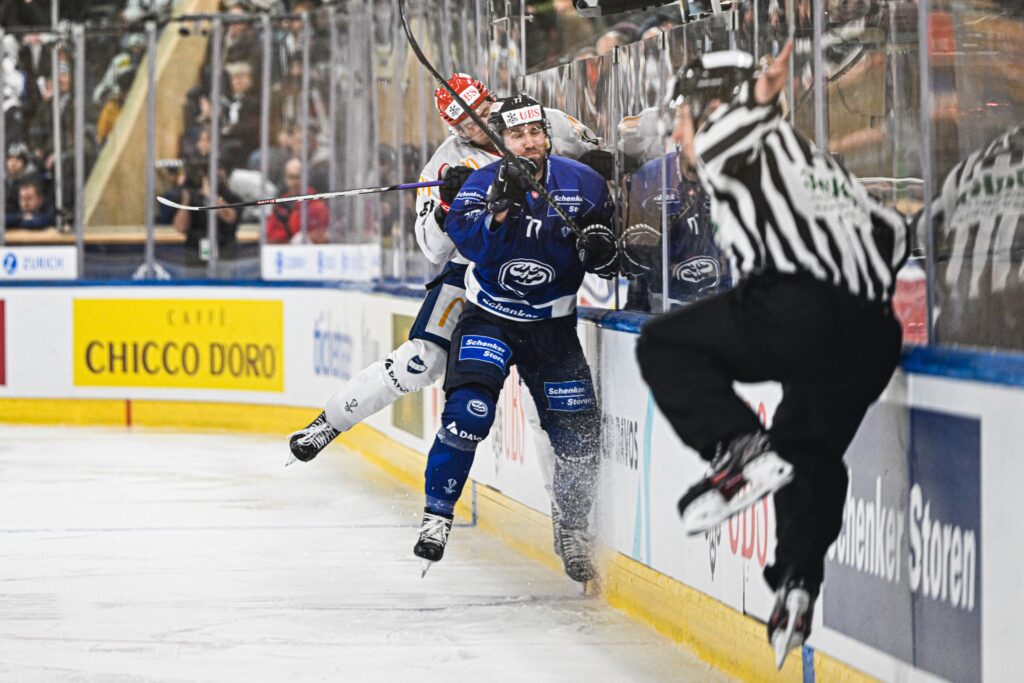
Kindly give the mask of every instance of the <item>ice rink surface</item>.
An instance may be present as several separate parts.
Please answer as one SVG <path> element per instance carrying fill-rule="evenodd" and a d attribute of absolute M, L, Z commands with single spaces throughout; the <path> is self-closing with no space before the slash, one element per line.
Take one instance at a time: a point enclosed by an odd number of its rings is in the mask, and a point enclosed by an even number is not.
<path fill-rule="evenodd" d="M 445 558 L 423 580 L 412 552 L 423 502 L 357 456 L 333 448 L 315 462 L 283 468 L 287 447 L 282 439 L 143 431 L 0 426 L 0 680 L 5 681 L 475 681 L 705 681 L 728 680 L 682 649 L 595 599 L 581 597 L 575 583 L 519 555 L 482 530 L 455 527 Z"/>

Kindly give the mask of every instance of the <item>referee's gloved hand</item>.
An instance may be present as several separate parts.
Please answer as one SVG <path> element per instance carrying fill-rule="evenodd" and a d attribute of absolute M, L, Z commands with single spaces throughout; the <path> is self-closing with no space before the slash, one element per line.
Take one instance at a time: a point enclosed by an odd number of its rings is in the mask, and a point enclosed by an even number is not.
<path fill-rule="evenodd" d="M 586 271 L 593 273 L 601 277 L 610 279 L 618 274 L 619 257 L 616 237 L 607 226 L 600 224 L 593 224 L 584 228 L 576 243 L 577 254 Z"/>
<path fill-rule="evenodd" d="M 439 186 L 440 203 L 434 211 L 434 218 L 443 231 L 446 217 L 454 200 L 462 186 L 475 169 L 462 165 L 452 167 L 445 164 L 439 169 L 438 180 L 444 181 L 443 185 Z"/>
<path fill-rule="evenodd" d="M 510 159 L 506 158 L 501 164 L 487 195 L 487 208 L 490 213 L 495 214 L 521 206 L 530 187 L 527 177 Z M 537 173 L 537 167 L 535 163 L 526 157 L 516 157 L 531 177 Z"/>

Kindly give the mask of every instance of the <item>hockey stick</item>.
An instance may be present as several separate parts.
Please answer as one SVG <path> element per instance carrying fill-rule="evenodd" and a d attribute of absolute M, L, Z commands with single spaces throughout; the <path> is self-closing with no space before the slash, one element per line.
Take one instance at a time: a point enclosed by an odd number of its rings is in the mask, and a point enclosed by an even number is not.
<path fill-rule="evenodd" d="M 431 74 L 438 83 L 450 94 L 462 109 L 487 136 L 506 160 L 510 162 L 519 170 L 522 177 L 526 179 L 532 189 L 545 200 L 565 223 L 567 227 L 578 239 L 583 233 L 565 210 L 559 205 L 547 191 L 533 176 L 521 161 L 507 149 L 502 140 L 473 109 L 461 97 L 448 83 L 446 79 L 437 71 L 424 54 L 412 33 L 406 18 L 405 0 L 399 0 L 400 20 L 410 45 L 418 60 Z"/>
<path fill-rule="evenodd" d="M 178 210 L 197 211 L 204 211 L 269 205 L 312 200 L 351 196 L 399 190 L 432 187 L 443 185 L 443 180 L 400 184 L 382 187 L 366 188 L 274 198 L 263 199 L 251 201 L 204 206 L 189 206 L 174 202 L 161 196 L 156 198 L 160 203 Z"/>

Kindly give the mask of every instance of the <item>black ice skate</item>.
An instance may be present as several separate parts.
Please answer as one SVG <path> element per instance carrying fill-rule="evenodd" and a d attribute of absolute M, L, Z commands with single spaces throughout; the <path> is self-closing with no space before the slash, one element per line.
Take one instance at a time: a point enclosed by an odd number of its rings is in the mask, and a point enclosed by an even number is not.
<path fill-rule="evenodd" d="M 292 457 L 285 465 L 289 465 L 296 459 L 304 462 L 308 462 L 317 456 L 320 452 L 341 433 L 332 427 L 327 421 L 325 413 L 321 412 L 317 418 L 306 427 L 291 434 L 289 438 L 289 443 Z"/>
<path fill-rule="evenodd" d="M 568 528 L 561 525 L 558 537 L 560 542 L 560 553 L 566 573 L 572 580 L 584 584 L 595 579 L 596 573 L 591 556 L 591 538 L 585 530 Z"/>
<path fill-rule="evenodd" d="M 775 654 L 777 669 L 781 668 L 789 651 L 802 646 L 810 634 L 813 617 L 813 608 L 817 595 L 817 590 L 813 589 L 802 579 L 788 577 L 776 592 L 776 602 L 768 623 L 768 638 Z"/>
<path fill-rule="evenodd" d="M 452 524 L 453 517 L 436 514 L 425 509 L 419 532 L 419 538 L 413 550 L 414 554 L 423 559 L 421 578 L 425 576 L 430 567 L 436 562 L 442 559 Z"/>
<path fill-rule="evenodd" d="M 679 501 L 678 506 L 685 532 L 689 535 L 697 535 L 714 528 L 790 482 L 793 476 L 793 466 L 784 460 L 770 448 L 767 436 L 762 431 L 738 437 L 721 449 L 711 464 L 710 472 L 700 481 L 693 485 Z"/>

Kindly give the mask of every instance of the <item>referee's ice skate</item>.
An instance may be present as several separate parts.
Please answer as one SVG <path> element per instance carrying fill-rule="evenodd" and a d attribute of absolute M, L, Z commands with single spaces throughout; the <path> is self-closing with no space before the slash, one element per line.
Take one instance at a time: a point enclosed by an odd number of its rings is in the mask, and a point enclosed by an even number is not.
<path fill-rule="evenodd" d="M 781 669 L 787 655 L 791 650 L 800 647 L 809 636 L 813 617 L 813 605 L 816 598 L 816 592 L 812 591 L 802 579 L 790 577 L 785 580 L 776 592 L 776 602 L 768 623 L 768 638 L 775 654 L 777 669 Z"/>
<path fill-rule="evenodd" d="M 418 540 L 413 549 L 414 554 L 422 559 L 421 568 L 421 579 L 434 563 L 440 561 L 443 557 L 449 534 L 451 530 L 453 518 L 425 510 L 423 519 L 420 527 Z"/>
<path fill-rule="evenodd" d="M 286 467 L 296 460 L 307 462 L 311 460 L 332 441 L 339 435 L 340 431 L 334 428 L 327 420 L 325 412 L 321 412 L 314 421 L 306 427 L 291 434 L 289 440 L 291 456 L 286 463 Z"/>
<path fill-rule="evenodd" d="M 692 486 L 680 500 L 678 506 L 685 532 L 689 535 L 696 535 L 714 528 L 734 515 L 741 512 L 765 496 L 775 492 L 790 482 L 793 477 L 793 466 L 771 450 L 766 434 L 759 432 L 738 437 L 720 450 L 704 478 Z"/>

